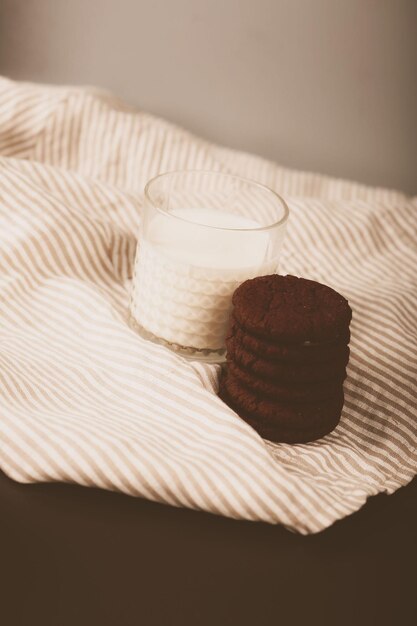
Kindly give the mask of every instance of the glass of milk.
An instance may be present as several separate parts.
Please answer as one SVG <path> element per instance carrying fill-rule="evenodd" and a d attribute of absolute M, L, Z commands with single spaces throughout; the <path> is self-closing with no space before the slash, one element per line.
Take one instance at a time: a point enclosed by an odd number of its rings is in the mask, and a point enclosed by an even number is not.
<path fill-rule="evenodd" d="M 187 170 L 164 173 L 151 180 L 145 187 L 145 199 L 132 284 L 130 311 L 132 325 L 143 337 L 169 348 L 186 357 L 211 362 L 222 362 L 226 350 L 224 344 L 232 307 L 232 295 L 236 288 L 247 279 L 276 272 L 288 211 L 285 201 L 272 190 L 253 181 L 220 172 Z"/>

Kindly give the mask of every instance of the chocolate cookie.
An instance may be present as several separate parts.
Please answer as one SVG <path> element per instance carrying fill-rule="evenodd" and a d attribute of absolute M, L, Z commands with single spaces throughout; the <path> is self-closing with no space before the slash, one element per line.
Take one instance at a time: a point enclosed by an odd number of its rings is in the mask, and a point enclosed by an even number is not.
<path fill-rule="evenodd" d="M 344 401 L 342 389 L 339 396 L 328 401 L 308 404 L 300 404 L 280 402 L 275 402 L 263 399 L 247 390 L 240 387 L 230 380 L 226 374 L 221 378 L 219 393 L 220 398 L 263 437 L 277 442 L 298 443 L 303 443 L 321 438 L 333 430 L 339 422 Z"/>
<path fill-rule="evenodd" d="M 306 424 L 302 432 L 291 429 L 291 427 L 286 427 L 280 424 L 268 425 L 260 423 L 249 415 L 242 409 L 234 405 L 233 401 L 226 396 L 220 394 L 221 399 L 257 432 L 261 437 L 270 441 L 280 443 L 298 444 L 306 443 L 320 439 L 334 430 L 338 424 L 341 416 L 335 413 L 333 418 L 326 423 L 319 425 L 312 425 L 310 426 Z"/>
<path fill-rule="evenodd" d="M 227 365 L 227 372 L 228 378 L 234 380 L 240 385 L 255 394 L 271 400 L 306 403 L 329 399 L 340 394 L 340 388 L 342 383 L 341 380 L 320 382 L 312 384 L 310 383 L 276 383 L 255 377 L 231 361 Z"/>
<path fill-rule="evenodd" d="M 349 356 L 349 350 L 337 361 L 329 361 L 318 364 L 301 362 L 299 363 L 287 363 L 283 361 L 276 361 L 266 360 L 251 352 L 242 347 L 234 338 L 229 338 L 226 343 L 227 349 L 226 361 L 236 363 L 240 368 L 250 372 L 250 374 L 273 381 L 277 384 L 288 383 L 298 384 L 337 381 L 342 382 L 346 376 L 346 367 Z"/>
<path fill-rule="evenodd" d="M 319 363 L 335 359 L 339 360 L 342 355 L 347 353 L 347 345 L 350 339 L 350 334 L 348 330 L 343 340 L 336 342 L 322 342 L 318 343 L 306 342 L 295 344 L 285 344 L 281 342 L 273 341 L 268 341 L 244 330 L 232 314 L 229 330 L 226 339 L 234 338 L 237 343 L 251 352 L 260 356 L 266 359 L 285 361 L 291 363 Z"/>
<path fill-rule="evenodd" d="M 233 296 L 234 314 L 235 318 L 244 329 L 258 336 L 281 341 L 287 344 L 309 342 L 333 342 L 343 341 L 347 334 L 352 313 L 347 300 L 333 289 L 317 282 L 293 276 L 267 275 L 248 280 L 238 287 Z"/>

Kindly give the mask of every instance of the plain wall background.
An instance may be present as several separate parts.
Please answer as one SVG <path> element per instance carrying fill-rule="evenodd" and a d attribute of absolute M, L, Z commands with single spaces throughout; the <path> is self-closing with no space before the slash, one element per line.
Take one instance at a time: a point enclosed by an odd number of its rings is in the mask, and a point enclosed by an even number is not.
<path fill-rule="evenodd" d="M 13 78 L 55 83 L 92 84 L 106 87 L 137 106 L 171 120 L 213 141 L 259 154 L 285 165 L 417 193 L 417 0 L 0 0 L 0 72 Z"/>

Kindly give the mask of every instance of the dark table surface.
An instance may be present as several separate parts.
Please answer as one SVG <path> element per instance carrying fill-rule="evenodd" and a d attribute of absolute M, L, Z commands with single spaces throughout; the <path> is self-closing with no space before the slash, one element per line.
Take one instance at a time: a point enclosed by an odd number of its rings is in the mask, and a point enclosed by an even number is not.
<path fill-rule="evenodd" d="M 0 473 L 0 582 L 1 586 L 0 625 L 5 626 L 170 626 L 299 625 L 375 625 L 416 626 L 417 619 L 417 480 L 391 496 L 381 495 L 370 499 L 362 510 L 319 534 L 305 537 L 291 533 L 279 526 L 229 520 L 203 513 L 174 508 L 99 490 L 59 484 L 19 485 Z"/>

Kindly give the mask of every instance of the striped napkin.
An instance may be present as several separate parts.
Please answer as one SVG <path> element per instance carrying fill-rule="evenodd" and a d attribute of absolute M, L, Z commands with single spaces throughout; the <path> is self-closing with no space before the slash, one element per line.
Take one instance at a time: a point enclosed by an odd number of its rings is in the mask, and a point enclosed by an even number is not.
<path fill-rule="evenodd" d="M 94 89 L 38 86 L 1 79 L 0 88 L 0 466 L 5 473 L 19 482 L 63 481 L 115 490 L 176 506 L 198 509 L 234 518 L 278 523 L 304 534 L 317 532 L 362 506 L 370 495 L 397 490 L 417 473 L 416 420 L 417 201 L 400 193 L 288 170 L 254 156 L 214 146 L 171 124 L 129 107 L 112 96 Z M 145 182 L 161 171 L 190 168 L 219 170 L 252 178 L 275 189 L 288 200 L 291 213 L 281 270 L 329 284 L 348 298 L 353 310 L 351 353 L 342 421 L 335 431 L 318 442 L 302 445 L 273 444 L 264 440 L 216 397 L 218 366 L 187 362 L 161 347 L 145 342 L 128 327 L 127 318 L 130 282 Z"/>

